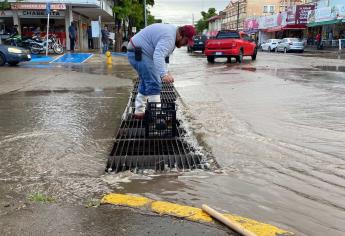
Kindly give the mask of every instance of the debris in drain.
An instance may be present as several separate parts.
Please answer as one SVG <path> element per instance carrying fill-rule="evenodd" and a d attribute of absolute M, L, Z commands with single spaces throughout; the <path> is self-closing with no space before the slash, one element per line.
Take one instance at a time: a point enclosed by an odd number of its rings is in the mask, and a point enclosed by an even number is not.
<path fill-rule="evenodd" d="M 107 172 L 118 172 L 130 170 L 133 171 L 138 171 L 146 169 L 152 169 L 156 171 L 163 171 L 175 169 L 181 171 L 196 169 L 205 169 L 207 166 L 202 155 L 196 152 L 195 148 L 186 140 L 186 131 L 180 126 L 180 122 L 176 117 L 177 104 L 176 104 L 177 94 L 173 85 L 164 83 L 162 84 L 161 99 L 161 103 L 148 103 L 146 110 L 144 120 L 133 119 L 135 107 L 135 98 L 138 92 L 138 82 L 136 82 L 130 98 L 130 100 L 116 135 L 116 139 L 108 160 L 106 167 Z"/>

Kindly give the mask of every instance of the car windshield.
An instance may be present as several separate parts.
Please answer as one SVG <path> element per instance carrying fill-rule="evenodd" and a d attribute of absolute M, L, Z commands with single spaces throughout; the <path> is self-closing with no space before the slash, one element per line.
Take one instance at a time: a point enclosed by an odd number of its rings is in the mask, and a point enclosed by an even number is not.
<path fill-rule="evenodd" d="M 217 36 L 216 38 L 219 39 L 234 38 L 240 38 L 240 36 L 238 32 L 234 31 L 220 31 Z"/>
<path fill-rule="evenodd" d="M 301 39 L 297 38 L 289 38 L 288 41 L 295 42 L 301 42 Z"/>

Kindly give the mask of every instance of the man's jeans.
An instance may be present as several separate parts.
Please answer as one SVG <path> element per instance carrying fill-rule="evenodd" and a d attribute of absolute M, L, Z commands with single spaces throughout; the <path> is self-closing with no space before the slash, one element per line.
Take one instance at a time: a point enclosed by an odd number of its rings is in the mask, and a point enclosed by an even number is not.
<path fill-rule="evenodd" d="M 136 109 L 135 113 L 140 113 L 145 111 L 146 104 L 147 100 L 150 102 L 160 102 L 160 94 L 162 85 L 159 73 L 154 66 L 153 59 L 149 58 L 143 54 L 141 61 L 136 61 L 134 52 L 128 52 L 128 59 L 133 68 L 138 72 L 139 78 L 138 94 L 136 98 Z"/>
<path fill-rule="evenodd" d="M 105 52 L 108 51 L 109 46 L 107 42 L 103 42 L 103 53 L 107 53 Z"/>

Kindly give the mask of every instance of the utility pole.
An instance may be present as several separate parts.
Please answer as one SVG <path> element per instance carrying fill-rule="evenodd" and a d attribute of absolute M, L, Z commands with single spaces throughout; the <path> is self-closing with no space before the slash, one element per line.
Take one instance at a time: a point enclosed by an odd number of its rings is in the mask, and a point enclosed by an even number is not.
<path fill-rule="evenodd" d="M 240 0 L 238 0 L 237 3 L 237 32 L 239 29 L 239 25 L 240 11 Z"/>
<path fill-rule="evenodd" d="M 144 14 L 145 24 L 145 28 L 147 25 L 147 13 L 146 4 L 146 0 L 144 0 Z"/>

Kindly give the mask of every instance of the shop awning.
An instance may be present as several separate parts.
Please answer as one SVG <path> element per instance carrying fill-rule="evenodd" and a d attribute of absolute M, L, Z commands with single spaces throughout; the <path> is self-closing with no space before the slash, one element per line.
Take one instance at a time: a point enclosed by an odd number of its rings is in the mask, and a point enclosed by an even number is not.
<path fill-rule="evenodd" d="M 310 27 L 314 27 L 318 26 L 327 25 L 340 23 L 343 21 L 341 20 L 336 19 L 334 20 L 325 21 L 321 22 L 316 22 L 310 23 L 306 26 Z"/>
<path fill-rule="evenodd" d="M 263 31 L 271 33 L 269 32 L 277 32 L 282 30 L 282 28 L 280 25 L 279 27 L 275 27 L 266 29 L 263 29 Z"/>
<path fill-rule="evenodd" d="M 295 24 L 291 25 L 287 25 L 282 28 L 284 30 L 301 30 L 306 29 L 306 25 L 302 24 Z"/>

